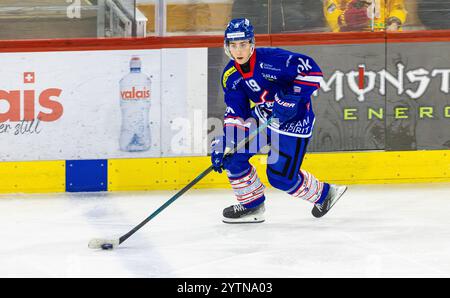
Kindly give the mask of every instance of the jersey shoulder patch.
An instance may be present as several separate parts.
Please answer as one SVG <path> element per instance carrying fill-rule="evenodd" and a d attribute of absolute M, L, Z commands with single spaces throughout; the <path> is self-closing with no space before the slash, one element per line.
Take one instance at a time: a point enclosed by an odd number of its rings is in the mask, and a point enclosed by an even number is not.
<path fill-rule="evenodd" d="M 224 71 L 224 73 L 222 77 L 222 82 L 223 88 L 226 88 L 227 86 L 227 82 L 230 76 L 236 72 L 237 72 L 237 69 L 233 66 L 231 66 L 231 67 Z"/>

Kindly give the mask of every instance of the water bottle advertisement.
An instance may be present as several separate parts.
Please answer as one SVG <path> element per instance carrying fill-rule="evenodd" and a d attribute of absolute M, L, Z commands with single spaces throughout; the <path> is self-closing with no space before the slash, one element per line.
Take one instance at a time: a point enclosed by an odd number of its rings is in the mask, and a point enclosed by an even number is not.
<path fill-rule="evenodd" d="M 1 161 L 118 158 L 133 158 L 196 155 L 206 155 L 206 146 L 199 146 L 194 150 L 194 142 L 206 144 L 207 70 L 207 55 L 205 49 L 165 49 L 159 50 L 63 52 L 27 53 L 10 53 L 0 54 L 2 65 L 0 72 L 0 143 L 2 147 Z M 193 129 L 200 133 L 200 138 L 193 140 Z M 195 122 L 198 127 L 191 126 Z"/>
<path fill-rule="evenodd" d="M 130 72 L 120 80 L 120 104 L 122 113 L 122 117 L 120 140 L 120 150 L 127 152 L 142 152 L 150 150 L 152 146 L 151 141 L 150 120 L 149 115 L 151 104 L 151 79 L 149 75 L 142 72 L 142 62 L 140 56 L 133 56 L 130 61 Z"/>

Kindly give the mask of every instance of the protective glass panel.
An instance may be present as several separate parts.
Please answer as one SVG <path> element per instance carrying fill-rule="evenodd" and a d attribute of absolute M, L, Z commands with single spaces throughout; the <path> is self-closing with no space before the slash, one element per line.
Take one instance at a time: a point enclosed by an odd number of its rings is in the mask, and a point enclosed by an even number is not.
<path fill-rule="evenodd" d="M 256 34 L 269 34 L 269 20 L 270 0 L 236 0 L 232 2 L 232 8 L 231 13 L 230 20 L 234 18 L 248 18 L 251 22 L 254 28 Z"/>
<path fill-rule="evenodd" d="M 422 30 L 429 30 L 450 29 L 450 0 L 323 0 L 323 11 L 329 31 L 337 32 L 356 31 L 395 31 Z M 307 0 L 303 0 L 299 2 L 305 3 L 310 2 Z"/>
<path fill-rule="evenodd" d="M 426 30 L 431 30 L 450 29 L 450 0 L 416 0 L 408 0 L 412 5 L 415 10 L 415 14 L 416 26 L 423 26 Z"/>
<path fill-rule="evenodd" d="M 370 31 L 374 32 L 379 31 L 400 31 L 406 22 L 408 14 L 407 5 L 405 0 L 325 0 L 323 3 L 323 11 L 329 30 L 335 32 Z"/>
<path fill-rule="evenodd" d="M 136 13 L 136 22 L 138 23 L 138 27 L 144 25 L 140 25 L 141 22 L 145 22 L 145 29 L 146 35 L 154 35 L 158 32 L 157 28 L 160 23 L 160 19 L 164 16 L 159 16 L 158 11 L 158 1 L 154 0 L 137 0 L 136 3 L 137 8 Z"/>
<path fill-rule="evenodd" d="M 212 0 L 189 1 L 181 0 L 165 0 L 164 10 L 166 17 L 165 22 L 164 34 L 169 35 L 215 34 L 222 34 L 229 21 L 233 18 L 237 18 L 248 17 L 252 22 L 256 33 L 268 33 L 268 1 L 260 0 L 220 0 L 222 1 Z"/>
<path fill-rule="evenodd" d="M 98 23 L 97 25 L 98 37 L 123 37 L 136 36 L 135 9 L 135 0 L 97 0 L 95 3 L 98 9 L 98 13 L 97 17 Z"/>
<path fill-rule="evenodd" d="M 330 32 L 361 32 L 423 30 L 435 30 L 450 29 L 450 0 L 30 0 L 26 1 L 12 0 L 0 0 L 0 39 L 34 39 L 143 36 L 152 35 L 173 35 L 222 34 L 228 22 L 233 18 L 249 17 L 257 34 L 277 33 Z"/>
<path fill-rule="evenodd" d="M 320 1 L 314 0 L 270 0 L 270 33 L 285 33 L 308 32 L 320 32 L 329 31 L 324 17 L 323 8 L 324 4 Z"/>
<path fill-rule="evenodd" d="M 25 1 L 13 0 L 1 0 L 0 5 L 0 39 L 35 39 L 105 37 L 128 36 L 132 36 L 136 35 L 135 13 L 135 0 L 29 0 Z"/>

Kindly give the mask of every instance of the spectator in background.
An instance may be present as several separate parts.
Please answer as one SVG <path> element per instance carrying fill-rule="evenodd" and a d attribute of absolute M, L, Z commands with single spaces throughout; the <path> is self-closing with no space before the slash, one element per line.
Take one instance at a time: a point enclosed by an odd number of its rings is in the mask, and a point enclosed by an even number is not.
<path fill-rule="evenodd" d="M 274 33 L 299 32 L 309 32 L 326 31 L 326 25 L 322 11 L 322 4 L 320 0 L 234 0 L 232 10 L 232 18 L 247 18 L 251 20 L 254 27 L 255 33 L 263 34 Z"/>
<path fill-rule="evenodd" d="M 431 30 L 446 29 L 450 29 L 450 0 L 432 0 L 434 1 L 426 0 L 420 0 L 418 3 L 418 16 L 423 24 L 426 28 Z"/>
<path fill-rule="evenodd" d="M 400 31 L 402 26 L 406 20 L 407 12 L 404 4 L 404 0 L 323 0 L 323 12 L 330 28 L 334 32 L 363 31 Z"/>

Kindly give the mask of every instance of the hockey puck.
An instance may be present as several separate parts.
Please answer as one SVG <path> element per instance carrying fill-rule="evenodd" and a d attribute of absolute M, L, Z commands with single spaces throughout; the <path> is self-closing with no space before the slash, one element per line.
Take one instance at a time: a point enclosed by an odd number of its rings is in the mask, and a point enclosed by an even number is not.
<path fill-rule="evenodd" d="M 103 250 L 109 250 L 113 249 L 113 245 L 109 243 L 104 243 L 106 244 L 102 244 L 101 247 Z"/>

